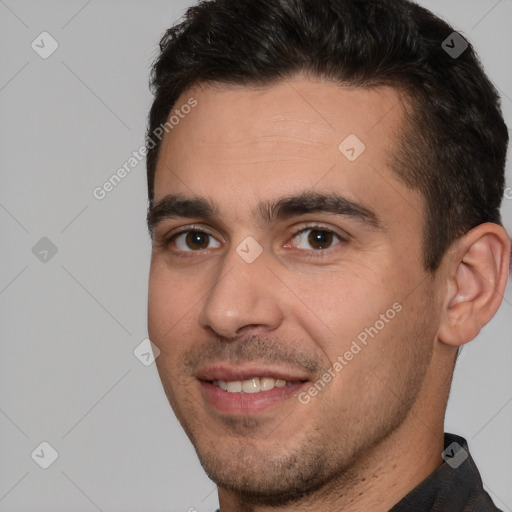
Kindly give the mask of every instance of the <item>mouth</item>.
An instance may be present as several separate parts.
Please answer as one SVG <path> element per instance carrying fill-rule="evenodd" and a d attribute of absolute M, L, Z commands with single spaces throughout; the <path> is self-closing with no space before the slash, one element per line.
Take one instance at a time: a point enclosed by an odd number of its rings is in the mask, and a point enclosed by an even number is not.
<path fill-rule="evenodd" d="M 291 381 L 278 378 L 268 377 L 254 377 L 244 380 L 238 380 L 226 381 L 218 379 L 211 381 L 212 384 L 229 393 L 242 393 L 251 394 L 269 391 L 275 388 L 280 388 L 288 386 L 293 386 L 298 381 Z"/>
<path fill-rule="evenodd" d="M 302 387 L 306 386 L 311 381 L 304 375 L 297 371 L 295 376 L 290 372 L 279 370 L 238 369 L 219 366 L 202 371 L 197 377 L 201 387 L 202 395 L 207 407 L 221 413 L 238 416 L 254 415 L 296 396 Z"/>

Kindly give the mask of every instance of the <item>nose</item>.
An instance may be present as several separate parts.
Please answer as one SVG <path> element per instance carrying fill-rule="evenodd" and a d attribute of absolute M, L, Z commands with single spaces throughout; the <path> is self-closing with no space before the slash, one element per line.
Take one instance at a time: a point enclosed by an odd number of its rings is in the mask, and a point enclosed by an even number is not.
<path fill-rule="evenodd" d="M 278 281 L 272 271 L 268 268 L 264 251 L 253 263 L 248 263 L 233 249 L 225 257 L 213 279 L 210 290 L 203 303 L 199 316 L 199 322 L 202 328 L 212 330 L 218 335 L 228 339 L 232 339 L 240 335 L 242 331 L 257 329 L 264 331 L 271 331 L 278 328 L 283 320 L 283 312 L 280 306 Z"/>

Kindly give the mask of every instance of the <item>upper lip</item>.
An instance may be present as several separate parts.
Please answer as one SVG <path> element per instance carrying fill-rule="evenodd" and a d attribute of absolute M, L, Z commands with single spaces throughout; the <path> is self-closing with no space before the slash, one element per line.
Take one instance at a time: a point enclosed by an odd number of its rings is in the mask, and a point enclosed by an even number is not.
<path fill-rule="evenodd" d="M 304 381 L 309 379 L 304 368 L 289 368 L 277 367 L 270 364 L 264 365 L 256 365 L 253 363 L 245 365 L 235 365 L 224 363 L 216 363 L 200 368 L 196 373 L 196 378 L 200 380 L 209 381 L 217 380 L 228 381 L 241 381 L 248 380 L 255 377 L 267 377 L 289 381 Z"/>

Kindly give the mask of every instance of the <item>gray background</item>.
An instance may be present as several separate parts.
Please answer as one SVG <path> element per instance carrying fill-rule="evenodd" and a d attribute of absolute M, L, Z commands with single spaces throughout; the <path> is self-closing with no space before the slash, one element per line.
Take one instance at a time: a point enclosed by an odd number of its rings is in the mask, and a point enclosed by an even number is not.
<path fill-rule="evenodd" d="M 2 58 L 0 69 L 0 160 L 1 164 L 0 211 L 0 319 L 2 347 L 0 362 L 0 511 L 179 511 L 213 511 L 217 503 L 215 485 L 205 477 L 193 450 L 174 417 L 161 388 L 155 366 L 144 366 L 132 352 L 147 337 L 146 308 L 150 245 L 145 226 L 146 190 L 144 161 L 137 165 L 123 181 L 100 202 L 92 194 L 143 145 L 147 111 L 152 101 L 147 85 L 148 73 L 161 33 L 181 16 L 192 0 L 110 1 L 46 1 L 0 0 L 0 38 Z M 512 295 L 509 287 L 504 303 L 493 321 L 461 354 L 448 407 L 445 429 L 467 437 L 487 489 L 501 509 L 512 512 L 512 343 Z M 475 44 L 490 76 L 502 93 L 504 114 L 512 127 L 512 0 L 425 0 L 420 3 L 442 15 Z M 48 31 L 60 46 L 49 58 L 43 60 L 30 46 L 42 31 Z M 45 471 L 30 456 L 43 440 L 49 442 L 60 455 Z M 42 262 L 31 250 L 45 236 L 58 248 Z M 512 199 L 505 200 L 503 210 L 506 227 L 512 233 Z M 512 166 L 508 166 L 508 186 L 512 186 Z"/>

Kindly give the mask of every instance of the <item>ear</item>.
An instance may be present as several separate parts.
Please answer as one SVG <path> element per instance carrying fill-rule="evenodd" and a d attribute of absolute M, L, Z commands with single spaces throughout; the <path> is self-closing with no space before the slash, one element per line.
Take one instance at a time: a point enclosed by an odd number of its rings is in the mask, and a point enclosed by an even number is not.
<path fill-rule="evenodd" d="M 474 339 L 495 314 L 502 302 L 508 280 L 511 251 L 511 243 L 506 231 L 501 225 L 486 223 L 477 226 L 455 242 L 452 248 L 445 256 L 444 261 L 447 282 L 446 293 L 438 337 L 441 342 L 453 346 L 460 346 Z"/>

